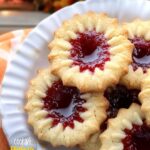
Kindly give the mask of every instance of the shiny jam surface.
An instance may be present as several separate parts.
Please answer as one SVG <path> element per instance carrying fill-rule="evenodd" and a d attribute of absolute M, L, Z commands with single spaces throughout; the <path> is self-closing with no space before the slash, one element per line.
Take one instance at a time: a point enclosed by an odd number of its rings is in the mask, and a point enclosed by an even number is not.
<path fill-rule="evenodd" d="M 150 127 L 147 126 L 146 123 L 143 123 L 143 125 L 135 125 L 134 123 L 132 130 L 126 129 L 124 131 L 126 135 L 126 137 L 122 140 L 123 146 L 124 144 L 124 149 L 122 150 L 150 150 Z"/>
<path fill-rule="evenodd" d="M 44 104 L 43 109 L 47 110 L 48 112 L 47 118 L 48 117 L 49 119 L 49 117 L 53 119 L 52 125 L 53 127 L 59 124 L 60 123 L 62 123 L 64 128 L 65 128 L 68 126 L 72 128 L 74 128 L 74 121 L 83 122 L 84 122 L 80 115 L 81 112 L 85 112 L 86 110 L 82 105 L 87 101 L 81 98 L 80 99 L 81 94 L 77 88 L 73 87 L 71 87 L 63 86 L 62 81 L 55 81 L 50 88 L 49 87 L 46 93 L 46 97 L 45 97 L 42 99 Z"/>
<path fill-rule="evenodd" d="M 136 37 L 134 39 L 130 39 L 130 40 L 134 45 L 135 47 L 133 51 L 132 58 L 133 62 L 132 65 L 135 72 L 138 68 L 139 67 L 141 67 L 142 68 L 144 73 L 148 72 L 147 71 L 147 68 L 150 68 L 150 41 L 147 41 L 142 38 Z"/>
<path fill-rule="evenodd" d="M 104 70 L 104 66 L 106 62 L 110 60 L 110 54 L 108 50 L 110 46 L 108 45 L 107 40 L 104 36 L 104 34 L 102 33 L 98 33 L 95 31 L 86 31 L 83 33 L 78 33 L 78 37 L 76 39 L 72 39 L 70 42 L 72 46 L 71 53 L 71 55 L 70 56 L 73 61 L 73 65 L 77 65 L 80 67 L 80 71 L 82 72 L 86 70 L 88 70 L 92 72 L 94 72 L 95 68 L 100 68 L 98 69 Z"/>
<path fill-rule="evenodd" d="M 119 109 L 122 108 L 129 108 L 130 105 L 134 102 L 134 103 L 138 103 L 139 105 L 138 95 L 140 91 L 141 90 L 134 89 L 130 89 L 130 90 L 125 87 L 126 86 L 120 85 L 119 84 L 114 87 L 109 88 L 105 91 L 104 95 L 107 99 L 108 100 L 110 105 L 109 104 L 109 108 L 107 112 L 108 113 L 108 117 L 111 118 L 116 117 L 117 114 Z"/>
<path fill-rule="evenodd" d="M 109 107 L 107 111 L 107 118 L 101 126 L 102 127 L 100 127 L 103 132 L 107 127 L 107 121 L 109 118 L 113 118 L 116 117 L 118 112 L 120 108 L 129 108 L 129 107 L 133 102 L 136 103 L 140 104 L 138 99 L 138 95 L 140 91 L 141 90 L 134 89 L 130 89 L 130 90 L 125 87 L 125 86 L 119 84 L 113 87 L 107 88 L 104 93 L 104 95 L 107 99 L 109 102 Z"/>

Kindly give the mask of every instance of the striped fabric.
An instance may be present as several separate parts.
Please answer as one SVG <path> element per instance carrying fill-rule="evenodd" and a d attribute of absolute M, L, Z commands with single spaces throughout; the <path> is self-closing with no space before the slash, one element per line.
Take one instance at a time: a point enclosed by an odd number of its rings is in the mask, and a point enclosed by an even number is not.
<path fill-rule="evenodd" d="M 24 30 L 19 30 L 7 33 L 0 36 L 0 84 L 1 84 L 6 68 L 8 63 L 11 59 L 13 55 L 17 50 L 18 46 L 22 43 L 25 38 L 29 33 L 32 30 L 30 29 L 26 29 Z"/>

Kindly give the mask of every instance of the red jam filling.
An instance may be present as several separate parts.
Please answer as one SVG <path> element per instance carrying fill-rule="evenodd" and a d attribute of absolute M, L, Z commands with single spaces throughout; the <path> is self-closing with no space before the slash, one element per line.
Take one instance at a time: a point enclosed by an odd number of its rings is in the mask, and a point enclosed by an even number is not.
<path fill-rule="evenodd" d="M 81 95 L 81 94 L 77 88 L 73 87 L 71 87 L 63 86 L 62 81 L 56 81 L 58 82 L 54 82 L 50 88 L 49 87 L 46 93 L 46 97 L 43 98 L 43 102 L 44 104 L 43 108 L 47 110 L 48 112 L 47 118 L 48 117 L 49 119 L 49 117 L 53 119 L 52 125 L 53 127 L 60 123 L 64 125 L 62 126 L 65 128 L 68 126 L 72 128 L 74 128 L 74 121 L 83 122 L 84 122 L 80 115 L 81 112 L 85 112 L 86 110 L 82 105 L 87 101 L 85 100 L 80 97 Z"/>
<path fill-rule="evenodd" d="M 150 68 L 150 41 L 147 41 L 142 38 L 136 37 L 135 38 L 130 40 L 134 45 L 135 47 L 133 51 L 132 58 L 133 61 L 132 65 L 135 72 L 138 68 L 139 67 L 141 67 L 142 68 L 144 73 L 148 72 L 147 71 L 147 68 Z"/>
<path fill-rule="evenodd" d="M 119 84 L 114 87 L 107 88 L 104 93 L 104 95 L 107 99 L 109 102 L 109 107 L 107 111 L 107 118 L 105 122 L 101 125 L 101 130 L 104 131 L 107 127 L 107 121 L 109 118 L 113 118 L 116 117 L 118 112 L 120 108 L 129 108 L 129 107 L 133 102 L 136 103 L 140 104 L 138 99 L 138 95 L 140 91 L 141 90 L 134 89 L 130 89 L 130 90 L 125 87 L 126 86 L 120 85 Z"/>
<path fill-rule="evenodd" d="M 132 130 L 126 129 L 124 131 L 126 135 L 126 136 L 122 141 L 122 142 L 124 146 L 124 150 L 150 150 L 150 127 L 147 126 L 146 123 L 142 123 L 144 124 L 140 126 L 141 125 L 138 125 L 134 124 Z"/>
<path fill-rule="evenodd" d="M 116 117 L 117 114 L 119 109 L 122 108 L 129 108 L 130 105 L 134 102 L 134 103 L 138 103 L 139 105 L 138 95 L 140 91 L 141 90 L 134 89 L 130 89 L 130 90 L 125 87 L 126 86 L 120 85 L 119 84 L 114 87 L 109 88 L 105 91 L 104 95 L 107 99 L 109 102 L 109 108 L 107 112 L 108 113 L 108 117 L 111 118 Z"/>
<path fill-rule="evenodd" d="M 95 31 L 86 31 L 83 33 L 78 33 L 78 37 L 76 39 L 72 39 L 70 42 L 72 46 L 71 53 L 71 55 L 70 56 L 73 61 L 73 65 L 77 65 L 80 67 L 80 71 L 82 72 L 86 70 L 91 70 L 89 71 L 94 72 L 95 68 L 100 68 L 98 69 L 104 70 L 104 66 L 106 62 L 110 60 L 110 54 L 108 50 L 110 46 L 108 45 L 107 40 L 104 36 L 104 34 L 102 33 L 98 33 Z"/>

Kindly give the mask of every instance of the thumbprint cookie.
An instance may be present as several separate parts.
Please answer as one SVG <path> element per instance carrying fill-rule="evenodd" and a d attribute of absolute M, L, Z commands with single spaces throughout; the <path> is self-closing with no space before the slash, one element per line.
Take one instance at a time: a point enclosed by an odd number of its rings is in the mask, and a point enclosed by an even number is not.
<path fill-rule="evenodd" d="M 131 62 L 131 58 L 133 46 L 126 36 L 126 31 L 119 27 L 117 19 L 109 18 L 106 14 L 90 12 L 80 15 L 75 15 L 71 20 L 65 21 L 61 27 L 57 30 L 55 34 L 54 39 L 49 45 L 50 52 L 49 59 L 52 64 L 52 72 L 56 75 L 60 77 L 64 85 L 75 86 L 82 92 L 101 91 L 114 84 L 117 84 L 121 76 L 128 72 L 128 66 Z"/>
<path fill-rule="evenodd" d="M 107 128 L 107 123 L 110 118 L 115 118 L 117 116 L 118 112 L 121 108 L 129 108 L 132 103 L 135 103 L 140 104 L 138 97 L 140 90 L 136 89 L 129 89 L 123 85 L 119 84 L 118 84 L 114 86 L 106 89 L 103 94 L 103 98 L 107 100 L 109 104 L 109 106 L 107 110 L 107 117 L 105 121 L 100 125 L 99 132 L 96 133 L 91 136 L 90 137 L 86 142 L 80 145 L 81 149 L 84 150 L 100 150 L 101 144 L 99 137 Z"/>
<path fill-rule="evenodd" d="M 135 20 L 134 22 L 124 24 L 123 28 L 125 28 L 128 32 L 128 38 L 134 45 L 133 51 L 132 54 L 132 62 L 129 66 L 128 70 L 128 74 L 127 74 L 121 78 L 121 82 L 130 88 L 136 88 L 140 89 L 141 87 L 141 82 L 147 75 L 147 71 L 150 67 L 150 21 Z"/>
<path fill-rule="evenodd" d="M 141 107 L 137 104 L 133 103 L 130 107 L 129 109 L 120 109 L 116 118 L 108 120 L 108 127 L 105 132 L 102 133 L 100 137 L 101 143 L 102 143 L 101 150 L 149 150 L 150 144 L 150 127 L 145 121 L 145 117 L 141 110 Z"/>
<path fill-rule="evenodd" d="M 100 93 L 82 93 L 75 87 L 68 86 L 64 86 L 61 80 L 57 77 L 51 74 L 50 69 L 49 68 L 39 71 L 37 76 L 32 80 L 28 91 L 27 92 L 27 103 L 25 107 L 28 114 L 28 120 L 29 124 L 33 127 L 34 131 L 38 138 L 44 141 L 50 142 L 54 146 L 58 146 L 62 145 L 67 147 L 71 147 L 86 141 L 90 135 L 98 131 L 101 123 L 106 119 L 106 115 L 107 103 L 104 99 L 102 99 Z"/>

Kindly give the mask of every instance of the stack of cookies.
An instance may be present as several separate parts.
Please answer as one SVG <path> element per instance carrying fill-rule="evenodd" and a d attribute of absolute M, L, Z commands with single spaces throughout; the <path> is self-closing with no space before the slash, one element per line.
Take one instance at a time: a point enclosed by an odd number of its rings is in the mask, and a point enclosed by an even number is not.
<path fill-rule="evenodd" d="M 51 65 L 47 68 L 39 71 L 37 76 L 32 80 L 27 93 L 27 103 L 25 107 L 28 114 L 28 122 L 33 128 L 35 133 L 40 140 L 51 143 L 54 147 L 58 146 L 73 147 L 78 146 L 83 150 L 149 150 L 150 144 L 150 63 L 150 21 L 136 20 L 130 23 L 126 23 L 120 24 L 116 18 L 111 18 L 103 13 L 88 12 L 84 14 L 74 16 L 69 20 L 65 21 L 59 29 L 55 32 L 53 41 L 48 46 L 50 50 L 49 59 Z"/>

